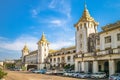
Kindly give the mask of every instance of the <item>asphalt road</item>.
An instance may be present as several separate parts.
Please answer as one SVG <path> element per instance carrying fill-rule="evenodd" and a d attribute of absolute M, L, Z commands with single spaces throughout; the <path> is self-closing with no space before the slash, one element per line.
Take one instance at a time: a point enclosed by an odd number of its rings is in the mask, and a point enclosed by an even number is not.
<path fill-rule="evenodd" d="M 44 75 L 44 74 L 35 74 L 35 73 L 29 73 L 29 72 L 20 72 L 20 71 L 7 71 L 8 75 L 5 77 L 5 80 L 98 80 L 98 79 L 78 79 L 78 78 L 69 78 L 69 77 L 62 77 L 62 76 Z M 101 80 L 105 80 L 105 79 L 101 79 Z M 106 80 L 108 80 L 106 79 Z"/>

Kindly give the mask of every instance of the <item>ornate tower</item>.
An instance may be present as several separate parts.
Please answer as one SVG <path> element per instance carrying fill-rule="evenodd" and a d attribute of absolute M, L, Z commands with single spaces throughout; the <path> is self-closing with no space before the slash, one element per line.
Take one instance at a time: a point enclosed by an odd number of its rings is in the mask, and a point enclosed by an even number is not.
<path fill-rule="evenodd" d="M 98 23 L 94 20 L 95 19 L 91 17 L 87 8 L 86 3 L 84 9 L 82 16 L 79 21 L 75 24 L 76 32 L 76 49 L 77 53 L 81 52 L 85 53 L 88 52 L 88 40 L 87 40 L 89 36 L 89 34 L 94 33 L 98 32 L 97 31 L 97 29 Z"/>
<path fill-rule="evenodd" d="M 26 44 L 22 50 L 22 63 L 25 63 L 25 56 L 29 54 L 29 50 Z"/>
<path fill-rule="evenodd" d="M 41 38 L 39 42 L 37 43 L 38 45 L 38 69 L 43 69 L 45 67 L 45 63 L 47 56 L 48 58 L 49 48 L 49 43 L 46 38 L 44 34 L 45 33 L 43 33 Z"/>

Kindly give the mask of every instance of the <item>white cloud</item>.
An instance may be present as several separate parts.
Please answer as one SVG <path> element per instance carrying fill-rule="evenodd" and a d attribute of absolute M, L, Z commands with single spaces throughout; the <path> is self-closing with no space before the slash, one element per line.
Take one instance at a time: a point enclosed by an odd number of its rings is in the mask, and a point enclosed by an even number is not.
<path fill-rule="evenodd" d="M 34 37 L 30 36 L 22 36 L 18 37 L 16 40 L 9 42 L 11 41 L 2 41 L 2 42 L 0 46 L 0 48 L 3 48 L 9 50 L 19 51 L 22 50 L 25 44 L 25 42 L 28 46 L 30 50 L 34 50 L 37 49 L 37 43 L 38 39 Z"/>
<path fill-rule="evenodd" d="M 67 39 L 69 40 L 64 40 L 64 38 L 63 36 L 63 40 L 55 41 L 57 42 L 52 42 L 50 45 L 50 49 L 58 49 L 66 47 L 74 46 L 76 44 L 73 42 L 76 42 L 72 39 L 74 38 Z"/>
<path fill-rule="evenodd" d="M 59 25 L 58 26 L 62 24 L 61 20 L 53 20 L 49 22 L 53 24 L 55 25 Z"/>
<path fill-rule="evenodd" d="M 32 51 L 37 49 L 37 43 L 39 39 L 35 37 L 29 36 L 22 36 L 18 37 L 15 41 L 11 42 L 8 42 L 4 41 L 0 46 L 0 47 L 3 53 L 4 51 L 4 50 L 19 51 L 21 51 L 23 48 L 26 42 L 27 44 L 29 49 Z M 57 37 L 59 38 L 55 40 L 59 40 L 55 42 L 51 42 L 50 45 L 50 49 L 59 49 L 63 47 L 73 46 L 74 44 L 74 37 L 70 38 L 67 40 L 63 39 L 65 38 L 61 36 L 62 37 Z"/>
<path fill-rule="evenodd" d="M 32 17 L 37 17 L 38 13 L 39 12 L 35 9 L 33 9 L 32 12 Z"/>
<path fill-rule="evenodd" d="M 57 0 L 51 0 L 51 2 L 43 0 L 40 1 L 42 2 L 38 3 L 40 4 L 35 7 L 37 8 L 34 8 L 30 11 L 32 11 L 32 16 L 33 18 L 39 16 L 38 13 L 42 12 L 43 11 L 48 9 L 54 11 L 59 12 L 57 13 L 61 13 L 65 15 L 69 18 L 71 17 L 71 2 L 68 0 L 59 0 L 61 1 Z"/>
<path fill-rule="evenodd" d="M 57 0 L 52 0 L 48 7 L 53 10 L 57 11 L 64 14 L 69 18 L 71 17 L 71 5 L 69 0 L 59 0 L 61 1 Z"/>

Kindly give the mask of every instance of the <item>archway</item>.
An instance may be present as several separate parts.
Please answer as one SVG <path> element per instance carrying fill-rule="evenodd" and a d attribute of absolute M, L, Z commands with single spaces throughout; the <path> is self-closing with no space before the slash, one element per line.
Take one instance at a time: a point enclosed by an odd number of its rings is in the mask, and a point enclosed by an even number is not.
<path fill-rule="evenodd" d="M 29 65 L 27 66 L 27 70 L 28 70 L 32 68 L 37 69 L 37 65 Z"/>
<path fill-rule="evenodd" d="M 104 72 L 107 74 L 109 74 L 109 64 L 107 60 L 105 63 L 104 61 Z"/>
<path fill-rule="evenodd" d="M 87 71 L 92 73 L 93 68 L 92 70 L 93 67 L 93 63 L 92 62 L 88 62 L 88 67 L 89 65 L 88 69 L 89 70 Z"/>
<path fill-rule="evenodd" d="M 119 73 L 120 73 L 120 61 L 118 61 L 117 64 L 117 68 L 116 72 Z"/>

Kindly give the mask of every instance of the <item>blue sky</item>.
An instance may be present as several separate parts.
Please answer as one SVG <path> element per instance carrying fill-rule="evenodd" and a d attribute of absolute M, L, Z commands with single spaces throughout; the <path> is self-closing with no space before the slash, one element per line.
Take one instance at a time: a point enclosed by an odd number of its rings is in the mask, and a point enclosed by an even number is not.
<path fill-rule="evenodd" d="M 25 43 L 27 43 L 28 47 L 29 47 L 30 51 L 36 50 L 37 48 L 37 44 L 36 44 L 41 37 L 42 33 L 44 32 L 47 38 L 50 43 L 50 48 L 53 49 L 59 49 L 63 47 L 67 47 L 70 46 L 75 45 L 75 29 L 73 25 L 79 20 L 82 14 L 84 7 L 84 0 L 0 0 L 0 60 L 9 59 L 16 59 L 20 57 L 21 57 L 21 51 Z M 119 20 L 120 20 L 120 0 L 86 0 L 87 6 L 90 13 L 93 18 L 98 22 L 99 22 L 98 31 L 101 31 L 101 27 L 107 24 L 113 23 Z"/>

